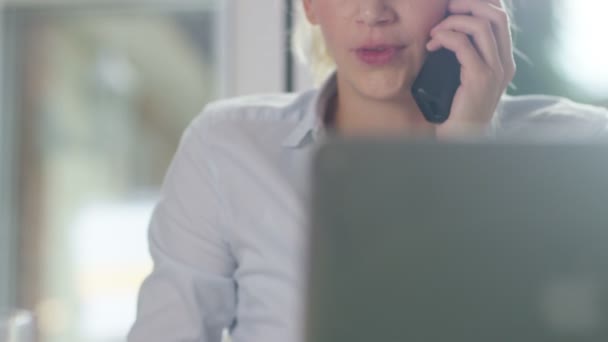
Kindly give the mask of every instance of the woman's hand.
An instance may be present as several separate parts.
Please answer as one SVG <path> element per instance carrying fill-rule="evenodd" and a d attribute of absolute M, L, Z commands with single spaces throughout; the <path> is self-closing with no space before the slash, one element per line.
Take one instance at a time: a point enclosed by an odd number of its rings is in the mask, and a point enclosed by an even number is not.
<path fill-rule="evenodd" d="M 514 59 L 509 17 L 507 11 L 500 0 L 450 0 L 449 9 L 451 15 L 435 27 L 431 32 L 431 39 L 426 46 L 429 51 L 434 51 L 443 47 L 455 53 L 461 65 L 461 86 L 456 92 L 449 119 L 436 127 L 436 136 L 439 140 L 474 135 L 483 135 L 489 127 L 493 116 L 501 97 L 515 75 L 516 68 Z"/>

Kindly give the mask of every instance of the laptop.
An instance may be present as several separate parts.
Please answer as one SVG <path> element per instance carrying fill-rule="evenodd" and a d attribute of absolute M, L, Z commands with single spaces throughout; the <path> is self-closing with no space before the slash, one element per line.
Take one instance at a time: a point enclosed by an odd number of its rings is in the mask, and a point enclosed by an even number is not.
<path fill-rule="evenodd" d="M 452 144 L 394 139 L 334 139 L 320 148 L 314 159 L 310 255 L 306 332 L 306 341 L 337 342 L 403 341 L 410 342 L 608 342 L 608 144 L 600 142 L 566 143 L 461 142 Z"/>

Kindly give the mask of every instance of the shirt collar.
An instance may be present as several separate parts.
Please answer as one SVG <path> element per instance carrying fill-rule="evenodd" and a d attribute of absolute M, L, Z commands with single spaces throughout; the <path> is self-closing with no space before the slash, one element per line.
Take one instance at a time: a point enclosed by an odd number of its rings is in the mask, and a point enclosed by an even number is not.
<path fill-rule="evenodd" d="M 297 148 L 302 147 L 308 143 L 313 142 L 321 142 L 325 140 L 328 134 L 324 119 L 328 109 L 331 100 L 337 93 L 337 79 L 336 74 L 334 71 L 315 93 L 313 98 L 305 109 L 304 116 L 300 121 L 295 128 L 287 137 L 283 142 L 283 146 L 291 148 Z"/>

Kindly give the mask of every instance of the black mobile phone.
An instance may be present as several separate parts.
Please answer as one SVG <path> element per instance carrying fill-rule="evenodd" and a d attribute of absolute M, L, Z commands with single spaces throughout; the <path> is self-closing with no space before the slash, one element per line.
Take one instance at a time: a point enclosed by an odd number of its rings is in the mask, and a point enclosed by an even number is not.
<path fill-rule="evenodd" d="M 461 83 L 460 78 L 461 66 L 455 55 L 452 51 L 443 48 L 429 54 L 425 63 L 412 88 L 412 93 L 415 100 L 428 122 L 439 124 L 448 120 L 455 94 Z"/>

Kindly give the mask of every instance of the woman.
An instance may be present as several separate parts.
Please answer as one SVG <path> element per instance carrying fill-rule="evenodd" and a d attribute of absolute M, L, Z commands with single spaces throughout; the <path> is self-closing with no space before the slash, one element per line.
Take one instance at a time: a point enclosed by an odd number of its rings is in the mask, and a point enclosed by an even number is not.
<path fill-rule="evenodd" d="M 179 341 L 220 341 L 223 329 L 229 328 L 234 341 L 301 341 L 304 303 L 306 231 L 306 215 L 308 167 L 315 149 L 329 131 L 345 135 L 389 135 L 429 136 L 444 140 L 473 135 L 584 138 L 596 136 L 608 129 L 608 113 L 604 110 L 546 96 L 508 97 L 503 95 L 515 72 L 508 14 L 500 0 L 301 0 L 307 20 L 322 32 L 322 42 L 312 30 L 308 50 L 325 81 L 321 88 L 300 94 L 256 96 L 212 103 L 188 128 L 166 178 L 150 229 L 150 247 L 155 266 L 153 272 L 142 285 L 137 320 L 129 336 L 130 342 Z M 411 86 L 428 53 L 442 47 L 454 51 L 462 67 L 462 84 L 455 97 L 449 120 L 441 125 L 431 124 L 424 120 L 410 93 Z M 327 52 L 336 68 L 330 67 L 323 51 Z M 328 77 L 323 69 L 331 70 Z"/>

